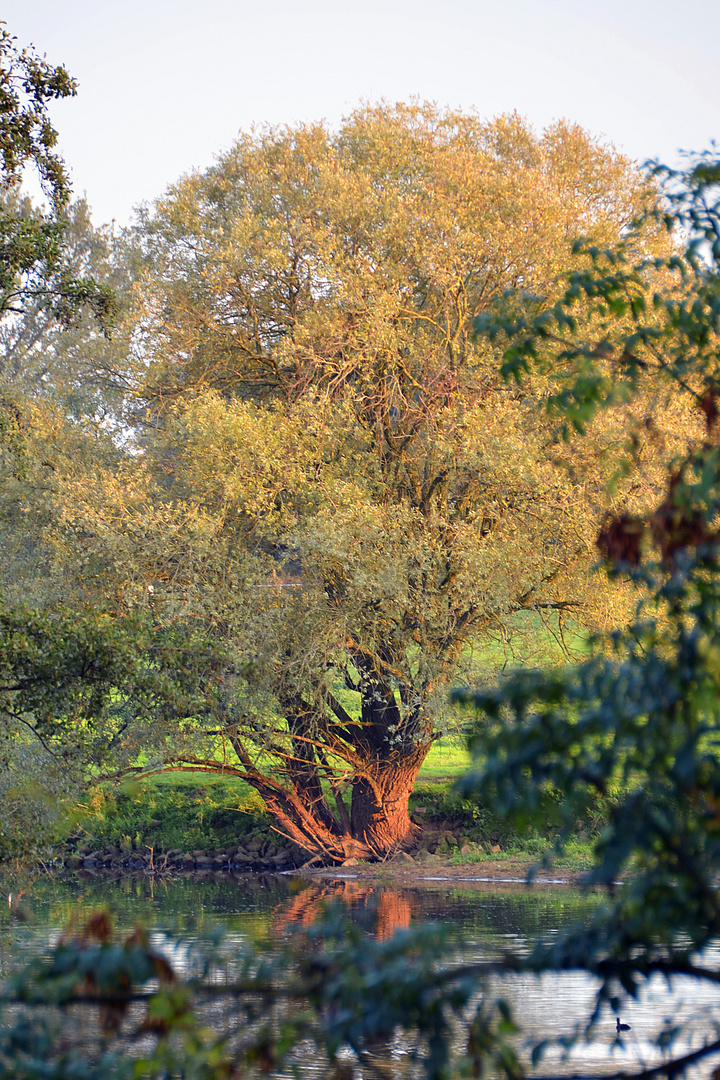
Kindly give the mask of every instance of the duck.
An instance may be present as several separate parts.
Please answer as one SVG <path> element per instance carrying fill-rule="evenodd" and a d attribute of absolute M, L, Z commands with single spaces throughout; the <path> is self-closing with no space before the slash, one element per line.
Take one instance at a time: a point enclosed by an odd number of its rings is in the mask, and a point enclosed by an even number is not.
<path fill-rule="evenodd" d="M 621 1023 L 620 1018 L 616 1016 L 616 1029 L 617 1033 L 631 1030 L 631 1025 L 625 1023 Z"/>

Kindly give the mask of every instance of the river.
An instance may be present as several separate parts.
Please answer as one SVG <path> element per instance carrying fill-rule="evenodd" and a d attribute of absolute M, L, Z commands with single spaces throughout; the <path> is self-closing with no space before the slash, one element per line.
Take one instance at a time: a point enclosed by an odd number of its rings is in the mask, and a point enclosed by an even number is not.
<path fill-rule="evenodd" d="M 464 959 L 494 959 L 506 950 L 523 951 L 537 938 L 548 940 L 572 922 L 589 918 L 599 898 L 569 886 L 542 887 L 508 883 L 430 880 L 410 886 L 351 879 L 301 879 L 288 875 L 245 874 L 241 876 L 217 875 L 200 880 L 190 877 L 176 878 L 79 876 L 71 881 L 45 875 L 26 885 L 23 893 L 5 891 L 0 910 L 0 977 L 5 977 L 28 959 L 43 952 L 71 921 L 78 922 L 103 905 L 109 907 L 120 932 L 141 923 L 153 929 L 154 940 L 168 950 L 179 936 L 187 943 L 204 939 L 220 926 L 225 928 L 227 949 L 240 942 L 257 942 L 266 953 L 278 947 L 291 926 L 312 921 L 324 899 L 341 898 L 354 919 L 362 923 L 368 934 L 384 938 L 401 928 L 437 921 L 452 928 L 452 942 Z M 715 1036 L 720 1020 L 720 992 L 679 982 L 671 994 L 663 981 L 653 978 L 638 1001 L 628 1001 L 621 1018 L 632 1025 L 619 1046 L 614 1016 L 604 1015 L 593 1030 L 591 1039 L 576 1046 L 566 1061 L 555 1051 L 542 1060 L 541 1075 L 602 1075 L 622 1069 L 635 1071 L 661 1061 L 654 1042 L 665 1024 L 689 1020 L 688 1034 L 676 1049 L 685 1051 Z M 567 1036 L 589 1014 L 595 983 L 583 974 L 574 972 L 533 976 L 507 976 L 495 980 L 491 991 L 509 1000 L 528 1040 Z M 720 965 L 720 948 L 705 959 Z"/>

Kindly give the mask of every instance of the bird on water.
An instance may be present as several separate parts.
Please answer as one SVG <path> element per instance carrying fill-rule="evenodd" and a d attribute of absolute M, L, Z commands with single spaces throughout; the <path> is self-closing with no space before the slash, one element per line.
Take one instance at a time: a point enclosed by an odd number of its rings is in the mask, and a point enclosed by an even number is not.
<path fill-rule="evenodd" d="M 621 1023 L 620 1019 L 618 1016 L 616 1019 L 616 1028 L 617 1032 L 627 1031 L 631 1030 L 631 1025 L 625 1023 Z"/>

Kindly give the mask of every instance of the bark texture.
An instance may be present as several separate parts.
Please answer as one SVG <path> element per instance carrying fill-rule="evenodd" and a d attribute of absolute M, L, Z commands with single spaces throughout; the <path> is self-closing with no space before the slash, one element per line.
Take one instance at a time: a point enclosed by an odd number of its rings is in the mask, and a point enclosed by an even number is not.
<path fill-rule="evenodd" d="M 333 696 L 327 693 L 323 715 L 299 699 L 285 702 L 287 730 L 277 731 L 261 756 L 244 738 L 242 724 L 227 729 L 225 743 L 232 748 L 236 762 L 183 758 L 184 765 L 241 777 L 258 792 L 275 821 L 276 830 L 322 862 L 341 863 L 350 858 L 382 859 L 413 845 L 417 829 L 409 817 L 408 801 L 419 772 L 434 738 L 421 708 L 404 715 L 390 686 L 375 680 L 371 688 L 363 692 L 361 719 L 353 719 Z"/>
<path fill-rule="evenodd" d="M 413 844 L 416 828 L 409 818 L 408 801 L 421 766 L 433 742 L 428 732 L 423 739 L 419 713 L 404 718 L 391 689 L 375 681 L 363 698 L 361 720 L 354 720 L 329 693 L 326 712 L 322 717 L 302 702 L 286 702 L 289 734 L 274 745 L 276 770 L 260 770 L 253 762 L 240 736 L 233 736 L 232 743 L 245 779 L 258 791 L 276 821 L 277 829 L 311 854 L 329 862 L 342 862 L 349 858 L 384 858 Z"/>

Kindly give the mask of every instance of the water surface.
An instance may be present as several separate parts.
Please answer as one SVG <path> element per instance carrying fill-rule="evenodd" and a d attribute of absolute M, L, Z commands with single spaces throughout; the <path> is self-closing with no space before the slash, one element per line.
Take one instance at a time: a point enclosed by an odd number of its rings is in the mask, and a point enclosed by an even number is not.
<path fill-rule="evenodd" d="M 100 907 L 109 906 L 119 931 L 129 930 L 139 922 L 154 929 L 154 940 L 170 951 L 179 936 L 186 942 L 201 941 L 221 925 L 226 931 L 226 948 L 230 950 L 244 942 L 259 944 L 266 953 L 280 947 L 291 927 L 312 922 L 327 899 L 340 899 L 369 936 L 386 937 L 399 929 L 437 921 L 450 928 L 456 955 L 465 960 L 498 958 L 505 950 L 524 951 L 537 939 L 548 940 L 572 923 L 588 919 L 601 898 L 568 886 L 546 887 L 459 881 L 433 881 L 411 887 L 349 879 L 335 880 L 301 879 L 288 875 L 247 874 L 233 877 L 219 874 L 208 878 L 155 879 L 148 877 L 79 876 L 69 881 L 45 876 L 28 885 L 19 900 L 17 890 L 0 905 L 0 976 L 5 976 L 29 958 L 42 952 L 70 922 L 80 922 Z M 633 1028 L 618 1045 L 614 1016 L 604 1015 L 591 1034 L 590 1041 L 576 1046 L 566 1062 L 557 1051 L 549 1054 L 539 1070 L 542 1075 L 594 1075 L 655 1064 L 661 1060 L 653 1044 L 666 1022 L 690 1021 L 683 1052 L 715 1036 L 720 1019 L 720 991 L 680 981 L 671 993 L 662 980 L 652 979 L 638 1001 L 629 1001 L 622 1016 Z M 596 983 L 580 972 L 493 978 L 489 992 L 508 999 L 523 1027 L 524 1038 L 534 1041 L 570 1035 L 591 1011 Z M 713 950 L 705 957 L 707 963 L 720 964 L 720 950 Z"/>

